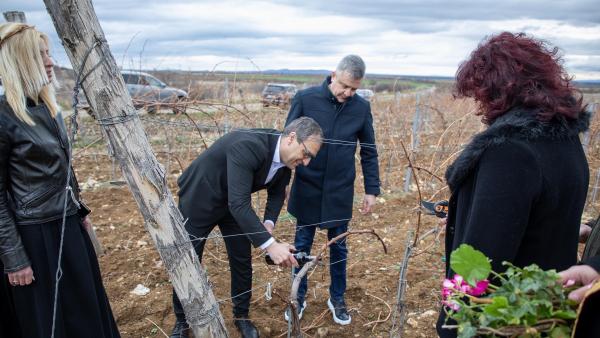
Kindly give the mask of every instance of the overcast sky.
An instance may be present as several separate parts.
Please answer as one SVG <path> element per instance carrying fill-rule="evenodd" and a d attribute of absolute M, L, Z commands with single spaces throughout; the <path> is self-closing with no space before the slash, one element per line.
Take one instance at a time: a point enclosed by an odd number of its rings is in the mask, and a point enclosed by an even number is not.
<path fill-rule="evenodd" d="M 412 1 L 366 0 L 291 1 L 281 0 L 262 1 L 136 0 L 94 0 L 94 7 L 117 63 L 129 68 L 160 69 L 215 70 L 322 69 L 333 69 L 340 58 L 349 53 L 359 54 L 365 59 L 368 73 L 453 76 L 458 65 L 485 36 L 503 31 L 526 32 L 560 47 L 563 52 L 567 70 L 579 80 L 600 79 L 600 6 L 597 0 L 534 0 L 493 0 L 454 1 L 446 0 L 416 0 Z M 21 10 L 26 12 L 28 21 L 51 35 L 54 56 L 60 66 L 70 66 L 42 0 L 0 0 L 0 11 Z"/>

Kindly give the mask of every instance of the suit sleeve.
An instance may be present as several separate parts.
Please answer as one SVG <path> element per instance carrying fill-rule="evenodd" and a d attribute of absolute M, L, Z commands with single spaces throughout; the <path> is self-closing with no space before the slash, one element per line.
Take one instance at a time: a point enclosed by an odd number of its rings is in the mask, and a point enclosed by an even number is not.
<path fill-rule="evenodd" d="M 475 173 L 475 179 L 469 212 L 465 217 L 465 224 L 457 225 L 457 236 L 459 226 L 464 227 L 464 231 L 458 239 L 481 251 L 492 260 L 493 271 L 500 272 L 507 269 L 501 265 L 503 261 L 514 261 L 522 242 L 529 223 L 530 211 L 541 190 L 543 179 L 541 169 L 532 151 L 525 146 L 511 142 L 507 142 L 503 144 L 490 147 L 483 153 Z"/>
<path fill-rule="evenodd" d="M 600 272 L 600 255 L 596 255 L 596 256 L 588 258 L 587 260 L 581 262 L 581 264 L 588 265 L 595 269 L 599 274 Z"/>
<path fill-rule="evenodd" d="M 265 208 L 264 219 L 267 220 L 271 220 L 275 224 L 282 208 L 284 203 L 285 197 L 285 190 L 290 180 L 291 175 L 291 171 L 287 168 L 278 169 L 285 172 L 279 176 L 276 181 L 271 184 L 267 189 L 268 196 L 267 199 L 267 203 Z"/>
<path fill-rule="evenodd" d="M 297 94 L 293 99 L 291 105 L 285 125 L 286 126 L 293 121 L 298 118 L 304 116 L 303 110 L 303 106 L 300 94 Z"/>
<path fill-rule="evenodd" d="M 227 153 L 227 163 L 228 197 L 229 209 L 232 215 L 242 230 L 249 238 L 254 246 L 258 247 L 271 238 L 271 235 L 267 232 L 259 218 L 254 211 L 251 204 L 251 197 L 254 174 L 259 168 L 264 159 L 265 154 L 259 153 L 261 148 L 250 142 L 240 142 L 230 147 Z"/>
<path fill-rule="evenodd" d="M 4 270 L 6 273 L 20 270 L 31 265 L 31 264 L 18 232 L 16 226 L 12 212 L 8 204 L 8 193 L 7 189 L 8 179 L 8 161 L 11 147 L 9 138 L 5 131 L 4 127 L 0 126 L 0 258 L 4 266 Z"/>
<path fill-rule="evenodd" d="M 378 153 L 376 147 L 375 135 L 373 125 L 373 118 L 371 112 L 370 105 L 368 105 L 368 111 L 362 128 L 358 136 L 359 142 L 361 143 L 360 150 L 361 163 L 364 179 L 365 194 L 376 195 L 380 195 L 380 181 L 379 174 Z"/>

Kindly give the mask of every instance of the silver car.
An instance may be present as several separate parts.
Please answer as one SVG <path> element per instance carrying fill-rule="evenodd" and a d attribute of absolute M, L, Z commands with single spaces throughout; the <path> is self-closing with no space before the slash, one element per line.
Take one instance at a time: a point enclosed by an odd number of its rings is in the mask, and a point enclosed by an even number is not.
<path fill-rule="evenodd" d="M 180 113 L 185 111 L 186 103 L 188 96 L 187 92 L 178 88 L 170 87 L 150 74 L 138 71 L 122 70 L 121 72 L 128 91 L 132 99 L 135 109 L 145 108 L 149 114 L 153 114 L 162 108 L 170 108 L 173 113 Z M 86 111 L 95 117 L 94 113 L 90 111 L 89 105 L 82 92 L 80 91 L 78 107 Z"/>
<path fill-rule="evenodd" d="M 356 92 L 356 94 L 364 98 L 365 100 L 370 101 L 374 95 L 374 93 L 372 90 L 368 89 L 357 89 Z"/>
<path fill-rule="evenodd" d="M 263 90 L 262 95 L 261 101 L 264 107 L 268 107 L 270 105 L 286 107 L 291 103 L 291 101 L 297 92 L 297 88 L 295 84 L 277 83 L 268 83 Z"/>
<path fill-rule="evenodd" d="M 154 113 L 159 109 L 163 107 L 171 108 L 174 113 L 178 113 L 184 111 L 185 103 L 181 103 L 189 97 L 186 91 L 176 88 L 170 87 L 155 77 L 147 73 L 136 71 L 124 70 L 121 72 L 129 93 L 132 98 L 135 107 L 140 108 L 144 107 L 148 113 Z"/>

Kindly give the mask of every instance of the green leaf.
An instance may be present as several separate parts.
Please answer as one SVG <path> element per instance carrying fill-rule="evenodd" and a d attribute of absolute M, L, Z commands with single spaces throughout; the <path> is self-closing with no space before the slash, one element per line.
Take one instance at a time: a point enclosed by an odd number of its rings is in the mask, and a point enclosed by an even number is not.
<path fill-rule="evenodd" d="M 504 313 L 500 310 L 505 310 L 508 306 L 508 301 L 506 297 L 498 296 L 493 298 L 493 302 L 490 304 L 484 307 L 484 313 L 491 315 L 495 317 L 503 317 Z"/>
<path fill-rule="evenodd" d="M 461 244 L 460 247 L 453 251 L 450 258 L 450 265 L 453 271 L 462 276 L 470 285 L 475 286 L 478 281 L 486 279 L 489 275 L 491 271 L 491 267 L 490 260 L 481 252 L 466 244 Z"/>
<path fill-rule="evenodd" d="M 550 337 L 553 338 L 567 338 L 571 337 L 571 329 L 567 327 L 563 326 L 556 326 L 550 333 Z"/>
<path fill-rule="evenodd" d="M 568 320 L 574 320 L 576 317 L 577 316 L 576 311 L 572 310 L 562 310 L 558 311 L 554 311 L 552 315 L 552 317 Z"/>
<path fill-rule="evenodd" d="M 457 332 L 458 333 L 457 338 L 471 338 L 476 336 L 477 332 L 476 328 L 472 326 L 470 322 L 464 322 L 459 325 Z"/>

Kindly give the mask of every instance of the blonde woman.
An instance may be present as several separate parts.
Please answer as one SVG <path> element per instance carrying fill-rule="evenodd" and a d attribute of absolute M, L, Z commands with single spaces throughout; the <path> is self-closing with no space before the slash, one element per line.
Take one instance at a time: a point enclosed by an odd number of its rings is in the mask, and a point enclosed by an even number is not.
<path fill-rule="evenodd" d="M 6 94 L 0 97 L 0 259 L 5 275 L 2 279 L 5 299 L 1 299 L 3 312 L 15 317 L 22 337 L 50 337 L 55 323 L 54 337 L 120 337 L 117 329 L 101 279 L 98 263 L 84 226 L 88 225 L 86 208 L 80 207 L 77 183 L 73 174 L 70 183 L 73 193 L 67 199 L 63 250 L 61 263 L 62 271 L 57 298 L 56 317 L 53 321 L 54 295 L 65 200 L 67 176 L 70 170 L 68 159 L 70 147 L 64 122 L 55 100 L 53 62 L 49 54 L 48 37 L 31 26 L 18 23 L 0 24 L 0 73 Z"/>

